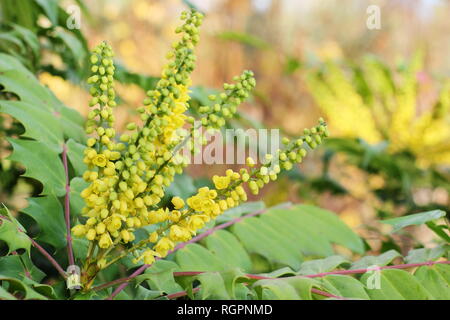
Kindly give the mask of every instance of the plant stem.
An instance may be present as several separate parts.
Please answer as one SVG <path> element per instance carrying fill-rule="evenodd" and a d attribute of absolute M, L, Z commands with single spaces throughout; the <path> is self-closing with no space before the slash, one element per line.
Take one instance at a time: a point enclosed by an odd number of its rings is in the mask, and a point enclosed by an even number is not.
<path fill-rule="evenodd" d="M 42 247 L 34 240 L 30 237 L 29 237 L 31 242 L 36 249 L 42 253 L 42 255 L 44 255 L 55 268 L 64 279 L 66 279 L 67 276 L 66 273 L 54 258 Z"/>
<path fill-rule="evenodd" d="M 347 298 L 339 296 L 334 295 L 330 293 L 314 288 L 311 288 L 311 292 L 316 294 L 341 300 L 347 300 Z M 181 291 L 175 293 L 166 295 L 165 297 L 166 297 L 169 299 L 173 299 L 185 296 L 187 295 L 187 291 Z M 199 291 L 200 289 L 200 287 L 195 287 L 197 288 L 193 288 L 192 292 L 195 293 Z"/>
<path fill-rule="evenodd" d="M 310 278 L 323 277 L 329 275 L 355 274 L 360 274 L 375 270 L 396 269 L 403 269 L 415 267 L 425 266 L 429 266 L 437 264 L 450 264 L 449 260 L 445 261 L 429 261 L 421 263 L 409 264 L 405 264 L 389 266 L 384 266 L 377 268 L 356 269 L 350 270 L 339 270 L 309 275 L 300 275 L 289 277 L 284 277 L 285 279 L 290 278 L 299 278 L 306 277 Z M 183 272 L 175 272 L 172 274 L 176 277 L 179 276 L 191 276 L 198 275 L 204 273 L 204 271 L 185 271 Z M 279 279 L 281 278 L 276 278 L 257 275 L 251 274 L 245 274 L 245 276 L 251 279 L 262 280 Z"/>
<path fill-rule="evenodd" d="M 66 233 L 67 247 L 68 255 L 69 265 L 74 265 L 75 263 L 72 245 L 72 240 L 70 222 L 70 184 L 68 168 L 67 155 L 67 145 L 63 143 L 63 148 L 62 157 L 65 174 L 66 182 L 65 191 L 66 189 L 65 202 L 65 211 Z"/>
<path fill-rule="evenodd" d="M 264 209 L 236 218 L 223 224 L 217 226 L 197 236 L 186 242 L 178 244 L 176 247 L 167 254 L 171 254 L 176 251 L 184 247 L 188 244 L 197 242 L 218 230 L 226 228 L 246 218 L 255 216 L 260 215 L 268 211 L 268 209 Z M 128 277 L 116 280 L 112 282 L 101 285 L 102 289 L 109 287 L 118 283 L 122 283 L 111 295 L 107 300 L 112 300 L 115 296 L 127 286 L 129 281 L 136 277 L 142 273 L 152 265 L 144 264 Z M 276 207 L 285 207 L 290 206 L 290 203 L 283 203 Z M 155 260 L 159 260 L 161 258 L 156 257 Z M 92 289 L 95 290 L 99 290 L 98 287 Z"/>

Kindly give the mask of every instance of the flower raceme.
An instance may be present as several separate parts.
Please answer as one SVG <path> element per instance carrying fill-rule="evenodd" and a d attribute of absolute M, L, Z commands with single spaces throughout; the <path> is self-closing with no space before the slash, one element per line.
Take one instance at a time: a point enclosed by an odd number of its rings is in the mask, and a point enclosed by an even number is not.
<path fill-rule="evenodd" d="M 316 148 L 328 134 L 325 122 L 320 118 L 318 126 L 305 130 L 303 136 L 296 140 L 283 139 L 284 147 L 273 154 L 267 154 L 264 163 L 257 165 L 253 159 L 247 158 L 247 167 L 235 172 L 229 168 L 223 176 L 212 177 L 214 188 L 201 187 L 195 195 L 184 200 L 179 197 L 172 197 L 170 208 L 161 205 L 161 200 L 176 174 L 180 174 L 189 161 L 178 152 L 178 147 L 186 142 L 186 135 L 201 140 L 204 144 L 204 138 L 198 135 L 198 127 L 194 126 L 194 118 L 187 114 L 189 97 L 190 75 L 194 68 L 196 59 L 193 50 L 199 40 L 198 27 L 202 24 L 203 15 L 193 10 L 182 14 L 183 25 L 177 28 L 176 32 L 181 34 L 181 40 L 173 44 L 173 49 L 167 56 L 168 61 L 155 88 L 148 91 L 142 107 L 138 108 L 142 124 L 128 123 L 126 127 L 127 131 L 118 137 L 113 127 L 115 120 L 113 110 L 115 106 L 113 50 L 104 42 L 95 48 L 90 59 L 92 75 L 88 80 L 92 97 L 89 104 L 91 108 L 86 123 L 86 132 L 90 134 L 84 154 L 84 161 L 88 168 L 82 177 L 90 185 L 80 193 L 86 204 L 82 211 L 83 221 L 72 228 L 74 236 L 86 238 L 90 243 L 84 271 L 84 284 L 91 283 L 97 272 L 129 254 L 135 255 L 134 262 L 154 263 L 155 257 L 164 257 L 174 248 L 177 242 L 188 241 L 209 221 L 214 219 L 228 209 L 234 207 L 247 200 L 247 190 L 256 195 L 269 182 L 275 180 L 281 171 L 291 169 L 295 163 L 300 163 L 307 154 L 306 145 L 311 149 Z M 209 96 L 210 105 L 199 106 L 200 124 L 210 130 L 219 130 L 236 112 L 237 106 L 249 96 L 256 83 L 252 71 L 244 71 L 242 75 L 234 78 L 234 83 L 224 85 L 224 92 Z M 141 228 L 151 230 L 147 238 L 136 241 L 135 231 Z M 125 247 L 123 252 L 114 252 L 120 246 Z M 192 143 L 191 152 L 197 152 Z"/>

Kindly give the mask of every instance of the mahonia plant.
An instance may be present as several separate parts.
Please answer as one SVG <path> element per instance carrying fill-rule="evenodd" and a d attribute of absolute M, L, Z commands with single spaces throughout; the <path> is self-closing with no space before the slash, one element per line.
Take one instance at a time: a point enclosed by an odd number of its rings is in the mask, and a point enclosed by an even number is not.
<path fill-rule="evenodd" d="M 236 172 L 229 168 L 224 175 L 212 177 L 214 188 L 203 187 L 194 195 L 186 199 L 173 196 L 170 208 L 161 205 L 161 200 L 176 174 L 180 174 L 190 161 L 180 153 L 180 145 L 188 144 L 193 153 L 198 152 L 192 140 L 196 139 L 205 144 L 207 139 L 199 133 L 200 126 L 210 130 L 219 130 L 236 112 L 237 108 L 250 94 L 256 83 L 252 71 L 245 71 L 234 79 L 234 83 L 225 85 L 222 93 L 209 96 L 210 104 L 199 108 L 199 127 L 193 116 L 188 116 L 190 76 L 194 68 L 196 59 L 193 50 L 199 41 L 199 30 L 203 17 L 198 11 L 182 12 L 183 25 L 177 28 L 176 32 L 181 34 L 181 40 L 173 44 L 173 49 L 167 56 L 168 61 L 154 90 L 148 91 L 142 107 L 137 108 L 143 123 L 139 124 L 133 122 L 126 125 L 127 132 L 117 137 L 113 127 L 115 119 L 113 111 L 115 105 L 113 50 L 105 41 L 95 48 L 90 58 L 92 75 L 88 79 L 92 98 L 85 131 L 90 134 L 84 154 L 84 161 L 88 168 L 82 177 L 90 185 L 80 193 L 86 204 L 82 211 L 84 222 L 74 226 L 71 231 L 75 237 L 85 237 L 89 242 L 87 257 L 82 270 L 82 283 L 85 290 L 90 288 L 98 272 L 130 254 L 134 256 L 134 263 L 152 264 L 156 258 L 164 257 L 180 242 L 188 241 L 209 221 L 214 219 L 228 209 L 234 207 L 247 200 L 247 189 L 253 194 L 258 194 L 259 190 L 272 180 L 276 180 L 280 171 L 292 169 L 294 163 L 300 163 L 307 154 L 306 145 L 314 150 L 328 134 L 325 122 L 321 118 L 318 125 L 310 129 L 305 129 L 303 136 L 295 140 L 283 139 L 284 148 L 272 154 L 266 154 L 264 162 L 258 165 L 251 157 L 247 158 L 247 166 Z M 146 226 L 156 226 L 146 239 L 136 241 L 135 231 Z"/>

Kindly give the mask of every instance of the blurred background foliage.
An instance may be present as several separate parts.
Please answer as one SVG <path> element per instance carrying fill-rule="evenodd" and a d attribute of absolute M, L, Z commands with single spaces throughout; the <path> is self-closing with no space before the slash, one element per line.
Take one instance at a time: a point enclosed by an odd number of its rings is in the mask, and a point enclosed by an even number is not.
<path fill-rule="evenodd" d="M 202 104 L 208 95 L 243 69 L 255 71 L 258 84 L 252 101 L 244 105 L 237 120 L 227 123 L 228 127 L 280 128 L 285 135 L 298 135 L 301 128 L 312 126 L 320 115 L 329 122 L 332 136 L 326 147 L 275 184 L 268 186 L 262 196 L 268 207 L 284 201 L 311 203 L 338 213 L 346 223 L 366 238 L 374 251 L 393 247 L 402 249 L 414 246 L 410 238 L 383 236 L 383 226 L 375 224 L 374 220 L 408 214 L 431 208 L 441 208 L 448 211 L 450 184 L 450 95 L 449 81 L 450 23 L 448 19 L 450 2 L 443 0 L 304 0 L 300 1 L 280 0 L 107 0 L 89 1 L 1 0 L 0 5 L 0 50 L 18 57 L 62 101 L 86 116 L 89 96 L 85 84 L 88 50 L 103 40 L 109 41 L 116 53 L 117 73 L 117 90 L 121 106 L 116 109 L 118 129 L 137 116 L 136 109 L 159 75 L 166 51 L 176 36 L 173 32 L 180 12 L 188 6 L 194 6 L 207 15 L 197 56 L 200 62 L 193 76 L 193 109 Z M 2 114 L 0 118 L 0 201 L 16 212 L 26 206 L 26 195 L 39 193 L 40 183 L 19 176 L 24 170 L 8 161 L 9 147 L 4 137 L 20 133 L 23 128 L 13 119 Z M 225 170 L 226 166 L 192 165 L 187 175 L 183 175 L 174 186 L 173 194 L 188 196 L 209 176 Z M 381 30 L 370 30 L 366 27 L 367 7 L 375 3 L 381 7 Z M 74 4 L 81 14 L 81 29 L 70 29 L 67 23 Z M 419 229 L 416 234 L 425 244 L 434 237 L 425 229 Z M 1 98 L 9 98 L 8 92 L 0 91 Z"/>

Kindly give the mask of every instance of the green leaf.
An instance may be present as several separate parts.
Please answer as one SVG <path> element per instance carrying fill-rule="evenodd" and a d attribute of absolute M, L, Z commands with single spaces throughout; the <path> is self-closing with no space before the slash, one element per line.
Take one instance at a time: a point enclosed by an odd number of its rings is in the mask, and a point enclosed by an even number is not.
<path fill-rule="evenodd" d="M 430 221 L 426 222 L 427 227 L 429 228 L 436 234 L 441 238 L 448 243 L 450 243 L 450 237 L 446 232 L 445 230 L 447 229 L 448 231 L 449 227 L 446 225 L 438 225 L 433 222 L 433 221 Z"/>
<path fill-rule="evenodd" d="M 316 281 L 312 279 L 306 278 L 299 278 L 285 278 L 266 280 L 260 280 L 254 283 L 252 287 L 257 293 L 259 299 L 278 300 L 312 300 L 311 290 L 314 286 L 318 286 Z"/>
<path fill-rule="evenodd" d="M 83 128 L 84 120 L 82 116 L 75 110 L 67 107 L 62 104 L 49 89 L 41 85 L 33 73 L 27 70 L 19 60 L 9 55 L 0 53 L 0 84 L 5 88 L 2 90 L 14 93 L 20 98 L 21 102 L 27 102 L 35 107 L 35 108 L 45 110 L 51 113 L 55 119 L 55 121 L 59 121 L 65 137 L 72 138 L 79 142 L 84 142 L 86 135 Z M 47 118 L 46 116 L 43 120 L 44 125 Z"/>
<path fill-rule="evenodd" d="M 244 272 L 248 272 L 252 269 L 252 264 L 249 256 L 245 250 L 239 242 L 234 235 L 229 232 L 222 230 L 217 230 L 206 238 L 206 246 L 210 251 L 212 253 L 221 261 L 223 265 L 230 268 L 237 267 L 241 268 Z"/>
<path fill-rule="evenodd" d="M 395 250 L 390 250 L 378 256 L 366 256 L 357 261 L 352 264 L 350 269 L 364 269 L 375 265 L 379 267 L 388 265 L 390 263 L 396 258 L 402 256 Z"/>
<path fill-rule="evenodd" d="M 246 300 L 250 294 L 252 295 L 251 291 L 247 288 L 246 284 L 254 282 L 254 280 L 249 278 L 243 273 L 241 269 L 237 268 L 232 268 L 234 269 L 227 270 L 221 273 L 224 283 L 226 289 L 230 298 L 234 300 L 238 299 L 242 299 Z"/>
<path fill-rule="evenodd" d="M 63 134 L 59 120 L 49 111 L 31 103 L 18 101 L 4 101 L 0 100 L 0 111 L 10 115 L 19 121 L 25 127 L 25 131 L 22 136 L 37 140 L 45 144 L 54 151 L 59 153 L 61 150 L 61 145 L 63 142 Z"/>
<path fill-rule="evenodd" d="M 175 263 L 171 261 L 163 260 L 158 260 L 150 267 L 145 270 L 145 273 L 135 278 L 138 284 L 145 280 L 150 288 L 154 291 L 158 291 L 163 292 L 167 294 L 178 292 L 183 290 L 181 286 L 176 282 L 172 273 L 179 270 L 179 266 Z"/>
<path fill-rule="evenodd" d="M 0 285 L 0 300 L 17 300 L 17 298 L 11 294 L 6 290 L 2 287 Z"/>
<path fill-rule="evenodd" d="M 323 234 L 332 242 L 343 246 L 357 253 L 361 254 L 365 251 L 362 239 L 355 233 L 333 212 L 309 205 L 300 205 L 296 207 L 303 212 L 320 221 L 317 226 L 321 234 Z"/>
<path fill-rule="evenodd" d="M 83 261 L 87 256 L 89 241 L 85 238 L 72 237 L 72 243 L 73 247 L 74 257 Z"/>
<path fill-rule="evenodd" d="M 191 177 L 186 174 L 181 174 L 183 175 L 177 175 L 174 177 L 174 181 L 172 183 L 166 190 L 166 195 L 170 197 L 178 196 L 185 199 L 191 196 L 196 193 L 197 189 L 194 185 L 193 180 Z"/>
<path fill-rule="evenodd" d="M 270 45 L 265 41 L 257 36 L 246 33 L 239 32 L 233 31 L 227 31 L 217 34 L 217 38 L 229 41 L 233 41 L 253 47 L 257 48 L 258 49 L 269 49 Z"/>
<path fill-rule="evenodd" d="M 86 146 L 82 144 L 78 143 L 74 140 L 73 139 L 69 139 L 66 143 L 67 147 L 67 155 L 70 162 L 75 170 L 76 175 L 81 176 L 87 170 L 87 166 L 84 162 L 83 160 L 84 156 L 84 151 L 86 148 Z"/>
<path fill-rule="evenodd" d="M 141 286 L 138 286 L 136 294 L 134 298 L 134 300 L 152 300 L 163 295 L 164 293 L 163 291 L 153 290 L 149 290 Z"/>
<path fill-rule="evenodd" d="M 51 245 L 57 249 L 62 248 L 66 246 L 66 228 L 64 218 L 64 214 L 62 206 L 58 199 L 55 197 L 50 195 L 44 197 L 30 198 L 28 207 L 21 211 L 35 220 L 39 226 L 40 232 L 37 237 L 37 239 Z"/>
<path fill-rule="evenodd" d="M 44 143 L 36 141 L 14 139 L 10 138 L 8 140 L 11 144 L 14 150 L 12 154 L 8 159 L 22 163 L 27 168 L 24 176 L 39 180 L 43 185 L 43 189 L 42 194 L 53 194 L 57 196 L 61 196 L 65 195 L 65 175 L 63 166 L 59 158 L 59 154 Z"/>
<path fill-rule="evenodd" d="M 179 250 L 175 254 L 175 260 L 180 267 L 180 271 L 216 271 L 225 269 L 225 267 L 221 260 L 207 249 L 199 244 L 193 243 L 194 244 L 189 244 L 185 247 Z"/>
<path fill-rule="evenodd" d="M 333 254 L 332 243 L 340 244 L 358 253 L 362 253 L 364 249 L 362 240 L 332 212 L 305 205 L 299 205 L 289 209 L 273 208 L 258 217 L 247 218 L 232 226 L 232 230 L 249 253 L 257 253 L 272 262 L 288 266 L 295 270 L 300 268 L 300 264 L 304 260 L 304 256 L 325 257 Z"/>
<path fill-rule="evenodd" d="M 450 300 L 450 266 L 448 265 L 439 264 L 429 267 L 425 266 L 418 268 L 414 275 L 417 279 L 427 291 L 434 299 L 441 300 Z"/>
<path fill-rule="evenodd" d="M 124 84 L 134 84 L 138 86 L 147 91 L 154 88 L 159 78 L 151 76 L 144 75 L 140 73 L 131 72 L 125 67 L 119 63 L 115 61 L 115 66 L 116 68 L 114 77 L 120 82 Z"/>
<path fill-rule="evenodd" d="M 55 27 L 58 23 L 58 0 L 35 0 L 38 5 L 42 8 L 43 12 L 48 18 L 52 23 Z"/>
<path fill-rule="evenodd" d="M 224 281 L 220 273 L 216 272 L 205 272 L 193 278 L 200 282 L 201 288 L 198 295 L 202 300 L 210 299 L 211 300 L 229 300 L 230 297 L 225 287 Z"/>
<path fill-rule="evenodd" d="M 56 32 L 56 36 L 60 38 L 64 43 L 67 47 L 71 53 L 79 67 L 82 66 L 86 58 L 86 52 L 84 49 L 83 43 L 71 32 L 69 32 L 63 29 L 58 29 Z"/>
<path fill-rule="evenodd" d="M 33 288 L 24 282 L 18 279 L 13 278 L 0 274 L 0 282 L 3 282 L 2 288 L 5 289 L 4 283 L 8 283 L 8 288 L 5 290 L 0 290 L 0 295 L 6 291 L 14 295 L 19 295 L 23 297 L 23 299 L 28 300 L 28 299 L 33 300 L 48 300 L 48 298 L 34 290 Z"/>
<path fill-rule="evenodd" d="M 450 246 L 446 245 L 444 246 L 439 246 L 432 248 L 423 248 L 411 250 L 405 258 L 405 262 L 408 263 L 422 263 L 424 262 L 436 260 L 444 255 L 449 252 Z"/>
<path fill-rule="evenodd" d="M 409 273 L 403 270 L 393 269 L 380 271 L 380 288 L 365 289 L 372 300 L 426 300 L 431 298 L 429 293 L 427 291 L 415 277 Z M 362 284 L 367 284 L 368 278 L 377 275 L 366 273 L 361 278 Z"/>
<path fill-rule="evenodd" d="M 302 275 L 309 275 L 327 272 L 334 270 L 344 264 L 350 264 L 349 260 L 348 260 L 341 256 L 335 255 L 326 258 L 314 260 L 306 261 L 301 264 L 300 268 L 297 272 L 297 274 Z"/>
<path fill-rule="evenodd" d="M 27 45 L 32 51 L 36 59 L 38 59 L 40 55 L 40 46 L 38 37 L 32 31 L 17 24 L 11 24 L 15 32 L 21 36 L 21 37 Z"/>
<path fill-rule="evenodd" d="M 8 254 L 19 249 L 25 249 L 29 253 L 31 245 L 31 241 L 27 235 L 23 232 L 19 231 L 19 230 L 16 224 L 6 219 L 0 219 L 0 240 L 3 240 L 8 246 Z"/>
<path fill-rule="evenodd" d="M 340 275 L 329 275 L 320 280 L 326 290 L 328 292 L 338 296 L 355 299 L 370 299 L 366 292 L 363 284 L 354 278 L 352 277 Z"/>
<path fill-rule="evenodd" d="M 434 220 L 444 217 L 447 214 L 441 210 L 433 210 L 425 212 L 418 213 L 396 218 L 385 220 L 379 221 L 382 223 L 389 224 L 393 226 L 393 232 L 397 231 L 407 226 L 416 225 L 421 225 Z"/>
<path fill-rule="evenodd" d="M 39 282 L 45 277 L 45 273 L 44 273 L 35 266 L 28 255 L 24 253 L 25 254 L 19 255 L 19 254 L 0 257 L 0 270 L 2 270 L 2 275 L 13 278 L 22 279 L 29 277 L 33 280 Z"/>
<path fill-rule="evenodd" d="M 245 214 L 258 211 L 264 209 L 266 204 L 262 201 L 255 201 L 253 202 L 246 202 L 236 207 L 227 210 L 222 214 L 218 216 L 216 220 L 216 224 L 217 224 L 230 221 L 239 217 Z"/>

